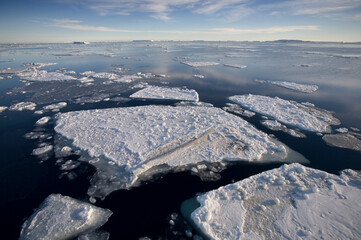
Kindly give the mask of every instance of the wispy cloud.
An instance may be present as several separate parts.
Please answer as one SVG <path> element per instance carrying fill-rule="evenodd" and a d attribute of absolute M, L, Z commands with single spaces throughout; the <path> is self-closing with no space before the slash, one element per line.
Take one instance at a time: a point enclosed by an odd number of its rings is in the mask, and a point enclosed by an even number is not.
<path fill-rule="evenodd" d="M 290 32 L 298 30 L 310 30 L 314 31 L 319 29 L 318 26 L 286 26 L 284 27 L 273 27 L 269 28 L 253 29 L 247 29 L 227 28 L 216 28 L 212 29 L 215 33 L 219 33 L 238 34 L 246 33 L 263 34 L 270 34 L 281 33 Z"/>
<path fill-rule="evenodd" d="M 81 31 L 91 31 L 110 32 L 133 32 L 130 30 L 121 30 L 107 27 L 101 26 L 92 26 L 79 24 L 83 22 L 78 20 L 62 19 L 52 19 L 50 24 L 48 25 L 50 26 L 67 29 L 69 29 Z"/>

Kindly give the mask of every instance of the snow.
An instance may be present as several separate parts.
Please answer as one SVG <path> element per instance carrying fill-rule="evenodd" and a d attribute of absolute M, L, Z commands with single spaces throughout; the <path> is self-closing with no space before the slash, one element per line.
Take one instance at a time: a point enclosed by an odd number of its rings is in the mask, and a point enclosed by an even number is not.
<path fill-rule="evenodd" d="M 38 122 L 34 123 L 37 125 L 44 125 L 48 123 L 51 118 L 52 117 L 46 116 L 43 117 L 36 121 Z"/>
<path fill-rule="evenodd" d="M 5 106 L 0 106 L 0 113 L 6 110 L 7 109 L 9 108 Z"/>
<path fill-rule="evenodd" d="M 53 110 L 63 108 L 67 106 L 67 103 L 65 102 L 58 102 L 60 103 L 56 103 L 44 106 L 43 109 L 44 110 Z"/>
<path fill-rule="evenodd" d="M 235 113 L 249 118 L 254 116 L 255 114 L 254 112 L 247 110 L 244 109 L 237 104 L 227 103 L 226 102 L 226 106 L 222 108 L 222 109 L 226 111 Z"/>
<path fill-rule="evenodd" d="M 118 78 L 112 80 L 115 82 L 117 82 L 128 83 L 138 79 L 142 79 L 142 77 L 138 75 L 134 75 L 136 74 L 132 75 L 124 75 Z"/>
<path fill-rule="evenodd" d="M 127 75 L 119 76 L 118 74 L 112 73 L 103 72 L 99 73 L 96 73 L 92 71 L 87 71 L 80 74 L 88 78 L 90 77 L 104 79 L 108 79 L 112 81 L 117 82 L 128 83 L 133 81 L 137 79 L 141 79 L 142 77 L 141 72 L 139 76 L 139 74 Z M 86 81 L 88 80 L 85 78 L 81 78 Z M 143 75 L 145 76 L 144 73 Z"/>
<path fill-rule="evenodd" d="M 19 240 L 41 240 L 50 239 L 54 240 L 69 239 L 76 237 L 80 235 L 90 233 L 103 225 L 113 213 L 109 210 L 100 208 L 90 204 L 65 196 L 58 194 L 50 194 L 44 201 L 36 212 L 23 224 Z M 89 239 L 87 238 L 79 238 L 82 239 Z"/>
<path fill-rule="evenodd" d="M 331 174 L 318 170 L 305 167 L 299 164 L 295 163 L 272 170 L 267 171 L 240 181 L 203 194 L 197 197 L 200 206 L 191 213 L 191 218 L 197 227 L 210 239 L 347 239 L 361 239 L 361 232 L 359 226 L 361 215 L 361 173 L 351 170 L 344 170 L 340 176 Z"/>
<path fill-rule="evenodd" d="M 90 110 L 64 113 L 58 115 L 55 131 L 75 147 L 81 150 L 92 159 L 88 161 L 98 168 L 98 172 L 92 181 L 93 185 L 87 193 L 92 196 L 104 197 L 112 191 L 136 186 L 137 180 L 151 177 L 161 166 L 166 171 L 175 170 L 181 167 L 189 167 L 206 162 L 211 163 L 218 163 L 222 161 L 290 161 L 292 155 L 294 161 L 308 161 L 299 155 L 255 128 L 243 119 L 213 107 L 193 107 L 189 106 L 183 107 L 161 106 L 140 106 L 136 107 Z"/>
<path fill-rule="evenodd" d="M 258 82 L 263 83 L 267 83 L 278 86 L 293 90 L 295 91 L 307 93 L 311 93 L 314 92 L 318 90 L 318 86 L 316 85 L 302 84 L 293 82 L 285 81 L 277 81 L 259 80 L 255 80 Z"/>
<path fill-rule="evenodd" d="M 348 133 L 348 128 L 339 128 L 334 131 L 336 131 L 340 133 Z"/>
<path fill-rule="evenodd" d="M 148 86 L 148 87 L 138 91 L 130 96 L 130 98 L 135 98 L 156 99 L 170 99 L 175 100 L 194 101 L 198 101 L 199 99 L 198 93 L 194 90 L 193 89 L 189 90 L 188 89 L 172 88 L 168 88 L 153 86 Z"/>
<path fill-rule="evenodd" d="M 10 106 L 9 110 L 14 111 L 32 110 L 31 111 L 35 110 L 36 106 L 36 104 L 31 102 L 20 102 L 16 104 Z"/>
<path fill-rule="evenodd" d="M 361 140 L 360 140 L 352 135 L 347 133 L 345 134 L 328 134 L 324 136 L 323 135 L 323 140 L 328 144 L 332 146 L 343 148 L 345 148 L 357 151 L 361 151 Z"/>
<path fill-rule="evenodd" d="M 218 65 L 221 63 L 217 62 L 198 62 L 182 61 L 184 62 L 180 62 L 182 63 L 189 66 L 194 67 L 198 67 L 211 66 Z"/>
<path fill-rule="evenodd" d="M 238 95 L 230 97 L 229 99 L 234 102 L 261 114 L 271 117 L 280 122 L 300 129 L 309 131 L 313 132 L 317 132 L 326 133 L 331 131 L 330 125 L 336 125 L 340 124 L 339 120 L 333 117 L 331 113 L 324 110 L 318 109 L 300 104 L 296 102 L 292 101 L 285 100 L 277 97 L 272 98 L 272 97 L 257 95 L 248 94 L 246 95 Z"/>
<path fill-rule="evenodd" d="M 238 68 L 243 69 L 247 67 L 246 65 L 234 64 L 222 64 L 225 66 L 234 68 Z"/>
<path fill-rule="evenodd" d="M 20 79 L 30 81 L 59 81 L 76 80 L 76 78 L 75 77 L 66 75 L 62 73 L 56 72 L 48 72 L 45 70 L 38 70 L 34 68 L 32 69 L 28 69 L 25 71 L 21 72 L 17 74 L 20 78 Z"/>

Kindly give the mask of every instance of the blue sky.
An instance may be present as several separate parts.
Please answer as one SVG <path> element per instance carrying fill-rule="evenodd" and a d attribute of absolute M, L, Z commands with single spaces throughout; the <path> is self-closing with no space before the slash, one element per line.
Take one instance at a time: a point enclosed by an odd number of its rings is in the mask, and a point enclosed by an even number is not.
<path fill-rule="evenodd" d="M 361 0 L 215 0 L 71 0 L 0 0 L 0 42 L 61 42 L 84 41 L 118 41 L 138 39 L 171 40 L 222 40 L 259 41 L 283 39 L 293 39 L 323 41 L 361 41 Z"/>

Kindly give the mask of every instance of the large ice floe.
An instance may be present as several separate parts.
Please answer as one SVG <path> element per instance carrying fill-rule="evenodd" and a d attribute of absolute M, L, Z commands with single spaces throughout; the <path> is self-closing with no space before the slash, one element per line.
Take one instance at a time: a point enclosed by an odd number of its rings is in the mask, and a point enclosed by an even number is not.
<path fill-rule="evenodd" d="M 194 199 L 186 201 L 181 208 L 185 214 L 191 213 L 190 219 L 195 225 L 207 238 L 224 240 L 229 239 L 339 239 L 361 239 L 360 221 L 361 217 L 361 173 L 353 170 L 343 170 L 340 176 L 313 169 L 295 163 L 272 170 L 267 171 L 240 181 L 203 194 Z M 197 201 L 199 207 L 192 207 Z"/>
<path fill-rule="evenodd" d="M 135 98 L 156 99 L 164 99 L 173 100 L 194 101 L 198 101 L 199 99 L 198 93 L 194 90 L 193 89 L 189 90 L 187 89 L 173 88 L 169 88 L 153 86 L 149 86 L 149 87 L 143 89 L 131 95 L 130 98 Z"/>
<path fill-rule="evenodd" d="M 30 68 L 26 70 L 18 73 L 17 74 L 20 79 L 30 81 L 59 81 L 76 80 L 76 78 L 72 76 L 66 75 L 62 73 L 58 72 L 49 72 L 45 70 L 38 70 L 35 68 Z"/>
<path fill-rule="evenodd" d="M 200 67 L 211 66 L 218 65 L 221 63 L 217 62 L 197 62 L 185 61 L 180 62 L 182 63 L 189 66 L 194 67 Z"/>
<path fill-rule="evenodd" d="M 261 114 L 275 119 L 282 123 L 304 130 L 314 132 L 320 132 L 322 133 L 331 132 L 331 128 L 330 125 L 337 125 L 341 123 L 337 118 L 333 117 L 330 112 L 310 106 L 287 100 L 282 99 L 278 97 L 272 97 L 257 95 L 248 94 L 246 95 L 238 95 L 228 98 L 232 101 L 244 107 Z"/>
<path fill-rule="evenodd" d="M 36 212 L 23 224 L 19 240 L 49 240 L 47 239 L 55 240 L 70 239 L 80 235 L 89 233 L 94 231 L 106 223 L 108 219 L 112 214 L 110 210 L 97 207 L 88 203 L 82 202 L 72 198 L 58 194 L 52 194 L 47 197 Z"/>
<path fill-rule="evenodd" d="M 304 157 L 271 138 L 266 134 L 258 130 L 241 118 L 214 107 L 204 107 L 141 106 L 137 107 L 91 110 L 64 113 L 58 115 L 55 131 L 62 136 L 62 141 L 71 143 L 92 159 L 88 161 L 98 169 L 97 173 L 92 180 L 92 186 L 87 193 L 91 196 L 102 198 L 114 190 L 128 188 L 136 185 L 140 180 L 150 178 L 153 174 L 165 171 L 190 168 L 195 165 L 206 163 L 210 164 L 225 161 L 282 161 L 287 162 L 291 161 L 308 162 Z"/>
<path fill-rule="evenodd" d="M 260 80 L 256 80 L 258 81 L 256 82 L 267 83 L 285 88 L 300 92 L 309 93 L 310 93 L 314 92 L 318 90 L 318 86 L 316 85 L 301 84 L 299 83 L 284 81 L 272 81 Z"/>
<path fill-rule="evenodd" d="M 10 106 L 9 110 L 14 111 L 32 110 L 31 111 L 35 110 L 36 106 L 36 104 L 32 102 L 21 102 L 14 104 Z"/>

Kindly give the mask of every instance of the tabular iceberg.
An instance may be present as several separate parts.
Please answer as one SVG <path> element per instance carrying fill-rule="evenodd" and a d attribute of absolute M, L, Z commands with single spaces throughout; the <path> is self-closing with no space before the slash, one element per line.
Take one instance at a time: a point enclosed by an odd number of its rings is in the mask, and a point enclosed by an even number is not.
<path fill-rule="evenodd" d="M 200 205 L 192 212 L 191 218 L 197 227 L 210 239 L 324 239 L 361 239 L 361 231 L 359 226 L 361 215 L 361 173 L 351 170 L 344 170 L 340 176 L 305 167 L 296 163 L 288 165 L 253 176 L 233 184 L 228 185 L 201 195 L 196 198 Z"/>
<path fill-rule="evenodd" d="M 224 161 L 251 161 L 255 160 L 266 161 L 289 161 L 286 154 L 294 154 L 295 161 L 307 161 L 302 156 L 298 155 L 284 145 L 270 138 L 264 133 L 258 130 L 241 118 L 214 107 L 198 107 L 142 106 L 135 107 L 93 110 L 63 113 L 58 116 L 55 131 L 64 137 L 68 141 L 94 159 L 89 162 L 98 168 L 98 173 L 92 181 L 93 185 L 87 193 L 92 196 L 103 197 L 117 189 L 133 187 L 141 177 L 148 177 L 152 175 L 152 171 L 157 172 L 159 168 L 174 169 L 178 167 L 191 166 L 204 162 L 213 163 Z"/>

